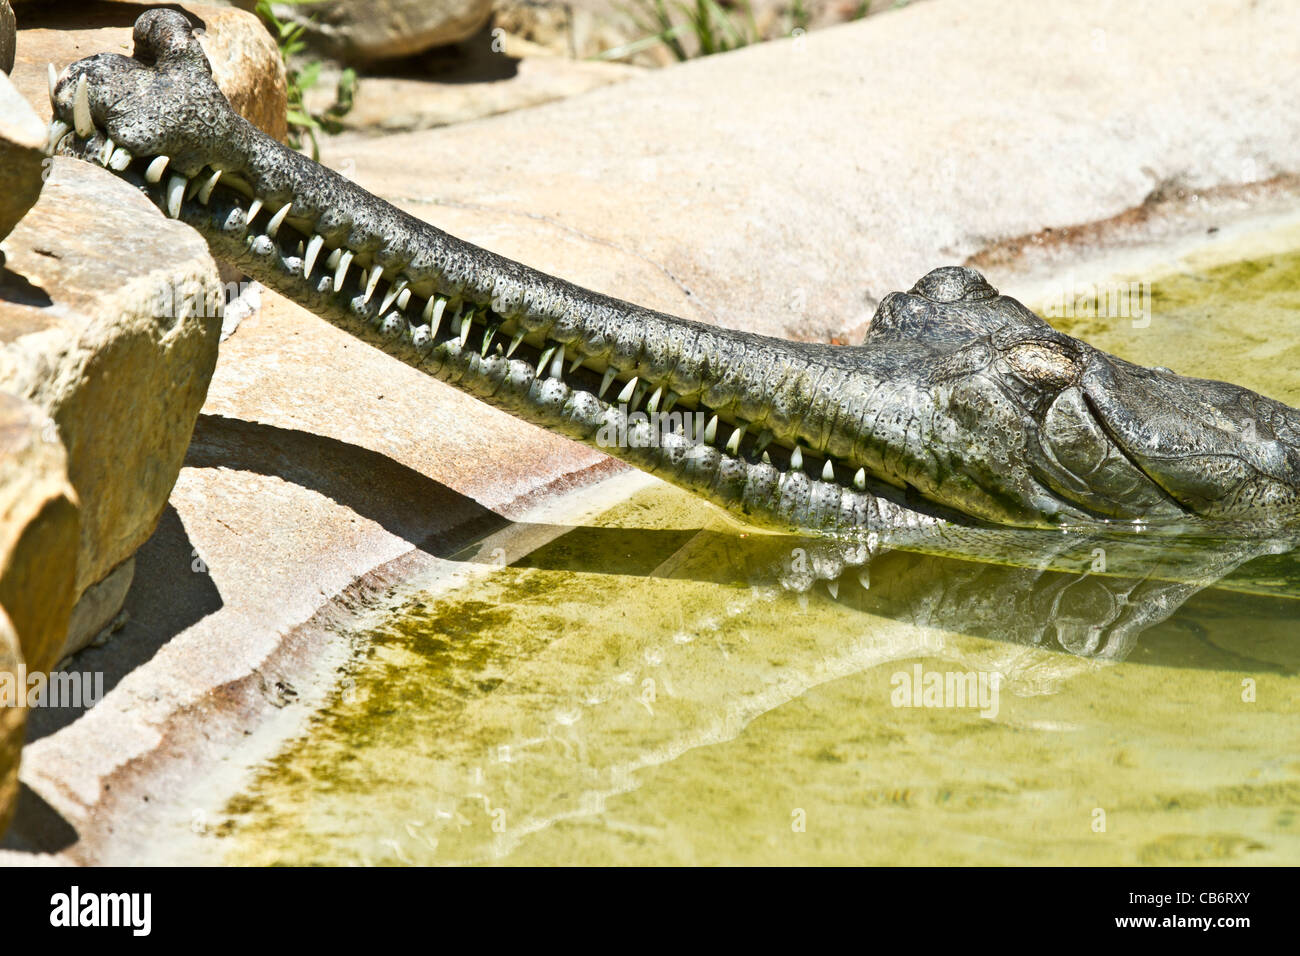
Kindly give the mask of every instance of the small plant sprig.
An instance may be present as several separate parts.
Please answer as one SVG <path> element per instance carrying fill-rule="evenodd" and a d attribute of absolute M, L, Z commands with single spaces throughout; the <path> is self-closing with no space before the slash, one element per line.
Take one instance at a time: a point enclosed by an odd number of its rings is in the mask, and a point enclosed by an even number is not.
<path fill-rule="evenodd" d="M 337 133 L 342 129 L 341 120 L 353 107 L 357 83 L 356 71 L 350 67 L 343 70 L 338 81 L 334 102 L 323 112 L 313 113 L 305 107 L 304 94 L 318 84 L 323 63 L 319 60 L 312 60 L 300 66 L 293 65 L 307 46 L 303 38 L 305 26 L 299 23 L 285 23 L 274 14 L 270 0 L 259 0 L 255 9 L 257 14 L 275 37 L 280 55 L 285 65 L 287 81 L 287 115 L 289 143 L 294 149 L 302 149 L 304 136 L 310 141 L 312 160 L 319 160 L 318 132 Z"/>

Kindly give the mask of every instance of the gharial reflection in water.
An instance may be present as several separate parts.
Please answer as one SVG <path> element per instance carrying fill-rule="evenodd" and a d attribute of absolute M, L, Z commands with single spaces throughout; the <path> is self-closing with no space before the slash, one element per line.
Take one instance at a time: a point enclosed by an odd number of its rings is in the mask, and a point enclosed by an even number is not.
<path fill-rule="evenodd" d="M 848 608 L 918 626 L 939 628 L 1091 658 L 1123 662 L 1133 651 L 1142 632 L 1172 616 L 1192 596 L 1215 585 L 1240 593 L 1300 600 L 1300 540 L 1286 537 L 1206 537 L 1203 532 L 1184 534 L 1148 531 L 1082 535 L 1032 531 L 972 531 L 963 539 L 946 532 L 927 545 L 908 532 L 875 534 L 860 540 L 703 529 L 655 570 L 662 575 L 699 577 L 725 584 L 743 582 L 755 588 L 775 586 L 800 595 L 820 586 L 834 600 Z M 567 535 L 602 535 L 602 528 L 580 528 Z"/>

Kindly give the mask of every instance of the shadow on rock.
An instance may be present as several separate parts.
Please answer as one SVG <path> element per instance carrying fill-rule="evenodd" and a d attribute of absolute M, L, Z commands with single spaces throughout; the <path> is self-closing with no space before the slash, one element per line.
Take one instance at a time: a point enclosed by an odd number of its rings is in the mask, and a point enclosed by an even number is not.
<path fill-rule="evenodd" d="M 195 550 L 179 514 L 169 504 L 153 534 L 137 552 L 135 576 L 123 607 L 128 621 L 104 647 L 88 647 L 74 658 L 69 670 L 103 675 L 103 693 L 109 693 L 125 676 L 152 658 L 171 638 L 222 607 L 222 599 L 210 575 L 189 573 Z M 84 707 L 33 708 L 29 713 L 27 727 L 28 744 L 70 725 L 86 711 Z"/>
<path fill-rule="evenodd" d="M 11 827 L 0 843 L 0 849 L 30 853 L 57 853 L 74 844 L 78 838 L 76 830 L 52 807 L 42 798 L 25 784 L 20 784 L 16 810 Z"/>
<path fill-rule="evenodd" d="M 382 454 L 337 439 L 271 425 L 205 414 L 199 417 L 185 463 L 187 467 L 206 468 L 221 467 L 277 477 L 323 495 L 369 519 L 427 553 L 441 556 L 507 523 L 506 519 L 466 496 Z"/>

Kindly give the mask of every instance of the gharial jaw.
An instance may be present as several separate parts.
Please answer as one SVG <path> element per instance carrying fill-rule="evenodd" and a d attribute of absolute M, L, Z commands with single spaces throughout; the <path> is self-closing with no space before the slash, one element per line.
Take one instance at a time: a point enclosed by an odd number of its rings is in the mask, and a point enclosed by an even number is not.
<path fill-rule="evenodd" d="M 447 235 L 267 137 L 231 111 L 212 79 L 187 21 L 171 11 L 149 11 L 136 22 L 134 59 L 104 54 L 74 63 L 51 87 L 57 120 L 51 132 L 51 150 L 98 162 L 142 188 L 164 211 L 201 231 L 216 255 L 387 352 L 520 417 L 590 444 L 707 497 L 763 525 L 856 530 L 902 523 L 934 523 L 944 509 L 919 502 L 912 506 L 848 459 L 827 454 L 815 412 L 836 389 L 828 380 L 813 388 L 801 346 L 675 318 L 579 288 Z M 652 411 L 704 424 L 697 434 L 674 434 L 639 419 Z M 597 440 L 602 430 L 627 440 L 610 446 Z M 793 371 L 784 382 L 773 376 L 773 368 Z"/>
<path fill-rule="evenodd" d="M 463 242 L 411 216 L 262 134 L 229 108 L 183 15 L 153 9 L 136 21 L 134 58 L 100 54 L 74 64 L 50 83 L 55 116 L 49 149 L 95 161 L 144 189 L 163 210 L 200 230 L 217 256 L 387 352 L 522 418 L 598 447 L 766 526 L 845 532 L 942 527 L 951 522 L 1026 527 L 1250 516 L 1291 521 L 1300 516 L 1300 414 L 1241 389 L 1211 397 L 1241 404 L 1231 420 L 1200 402 L 1172 464 L 1149 452 L 1162 430 L 1131 426 L 1126 400 L 1164 400 L 1172 387 L 1196 396 L 1208 382 L 1150 374 L 1056 332 L 1013 300 L 999 296 L 971 269 L 936 270 L 908 294 L 884 300 L 863 346 L 850 349 L 795 343 L 702 325 L 593 293 Z M 1188 475 L 1189 453 L 1234 433 L 1245 419 L 1260 442 L 1232 450 L 1233 467 L 1203 489 Z M 700 433 L 676 434 L 637 418 L 647 412 L 700 414 Z"/>

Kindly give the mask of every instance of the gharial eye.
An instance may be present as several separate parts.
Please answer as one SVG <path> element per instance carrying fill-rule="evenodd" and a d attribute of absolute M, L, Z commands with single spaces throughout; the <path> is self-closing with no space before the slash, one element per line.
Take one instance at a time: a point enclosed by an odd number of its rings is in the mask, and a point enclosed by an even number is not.
<path fill-rule="evenodd" d="M 996 297 L 998 293 L 977 270 L 956 265 L 934 269 L 915 284 L 909 294 L 920 296 L 937 303 L 951 303 L 963 301 L 976 301 Z"/>

